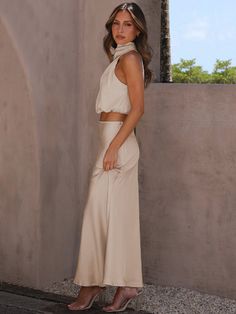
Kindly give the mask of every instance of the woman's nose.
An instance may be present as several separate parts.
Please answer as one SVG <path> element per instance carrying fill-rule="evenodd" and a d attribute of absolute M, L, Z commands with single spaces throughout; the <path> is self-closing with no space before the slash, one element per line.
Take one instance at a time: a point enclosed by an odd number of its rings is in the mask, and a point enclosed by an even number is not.
<path fill-rule="evenodd" d="M 123 32 L 123 25 L 120 25 L 119 28 L 119 32 Z"/>

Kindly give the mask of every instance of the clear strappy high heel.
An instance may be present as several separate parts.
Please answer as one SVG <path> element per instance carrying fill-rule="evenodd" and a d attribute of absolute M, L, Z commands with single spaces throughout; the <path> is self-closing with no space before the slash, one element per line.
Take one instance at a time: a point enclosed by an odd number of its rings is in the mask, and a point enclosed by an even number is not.
<path fill-rule="evenodd" d="M 138 290 L 137 294 L 134 296 L 129 298 L 122 303 L 118 309 L 106 310 L 103 309 L 104 312 L 120 312 L 125 311 L 126 308 L 130 302 L 132 300 L 139 296 L 139 295 L 143 293 L 143 290 L 141 289 L 142 290 Z"/>
<path fill-rule="evenodd" d="M 68 306 L 67 306 L 69 310 L 75 311 L 82 310 L 86 310 L 91 308 L 96 298 L 104 291 L 105 287 L 99 287 L 102 289 L 99 291 L 92 297 L 87 305 L 83 307 L 73 308 L 68 307 L 71 305 L 70 303 Z"/>

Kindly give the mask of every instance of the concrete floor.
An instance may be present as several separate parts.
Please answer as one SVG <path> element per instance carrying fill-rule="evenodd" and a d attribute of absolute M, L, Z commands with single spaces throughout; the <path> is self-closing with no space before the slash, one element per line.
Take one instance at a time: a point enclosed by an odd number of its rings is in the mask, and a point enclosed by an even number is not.
<path fill-rule="evenodd" d="M 137 311 L 146 311 L 150 313 L 161 314 L 174 314 L 178 313 L 185 314 L 236 314 L 236 300 L 233 300 L 212 295 L 205 294 L 201 292 L 183 288 L 165 287 L 149 285 L 144 285 L 144 292 L 137 300 L 130 303 L 130 307 Z M 65 280 L 62 282 L 55 283 L 49 287 L 48 287 L 43 290 L 75 297 L 79 290 L 79 286 L 74 284 L 73 284 L 72 280 Z M 107 291 L 100 297 L 99 302 L 103 303 L 110 302 L 115 291 L 114 287 L 108 287 Z"/>
<path fill-rule="evenodd" d="M 66 314 L 73 313 L 68 309 L 67 310 L 67 305 L 73 301 L 73 297 L 37 290 L 25 287 L 21 287 L 8 284 L 0 283 L 0 314 L 62 314 Z M 101 308 L 103 304 L 99 302 L 95 302 L 90 310 L 86 310 L 86 313 L 91 314 L 102 313 Z M 131 309 L 129 309 L 123 313 L 129 313 L 130 311 L 134 314 L 138 312 Z M 139 314 L 147 314 L 149 313 L 140 310 Z M 75 313 L 77 313 L 81 311 L 72 311 Z"/>
<path fill-rule="evenodd" d="M 143 294 L 136 300 L 131 302 L 128 310 L 124 314 L 129 312 L 141 314 L 155 313 L 162 314 L 174 314 L 178 313 L 183 314 L 236 314 L 236 300 L 227 299 L 218 296 L 210 295 L 184 288 L 165 287 L 145 285 Z M 47 314 L 55 313 L 60 314 L 67 314 L 72 312 L 67 309 L 67 305 L 73 301 L 79 290 L 79 286 L 74 284 L 71 279 L 60 282 L 56 282 L 49 287 L 46 287 L 42 290 L 37 290 L 26 287 L 21 287 L 12 285 L 5 283 L 0 283 L 0 314 L 38 314 L 42 313 Z M 104 313 L 101 309 L 102 305 L 111 301 L 115 287 L 108 287 L 106 292 L 95 302 L 93 308 L 85 313 L 91 314 L 100 313 Z"/>

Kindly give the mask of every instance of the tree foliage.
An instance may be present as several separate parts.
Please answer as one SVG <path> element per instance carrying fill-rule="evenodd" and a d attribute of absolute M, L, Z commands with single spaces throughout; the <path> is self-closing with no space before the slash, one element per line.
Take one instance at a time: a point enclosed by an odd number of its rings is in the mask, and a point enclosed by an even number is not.
<path fill-rule="evenodd" d="M 196 59 L 185 60 L 181 58 L 179 63 L 172 65 L 172 75 L 174 83 L 211 83 L 236 84 L 236 67 L 231 66 L 231 59 L 227 60 L 223 60 L 217 59 L 213 69 L 212 73 L 205 72 L 202 67 L 196 64 Z"/>

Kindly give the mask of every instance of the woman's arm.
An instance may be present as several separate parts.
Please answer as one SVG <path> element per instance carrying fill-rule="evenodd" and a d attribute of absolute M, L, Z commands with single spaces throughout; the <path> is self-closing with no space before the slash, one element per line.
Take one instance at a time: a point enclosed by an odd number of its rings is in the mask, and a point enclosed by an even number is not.
<path fill-rule="evenodd" d="M 128 92 L 131 105 L 131 109 L 128 114 L 124 122 L 116 135 L 112 140 L 108 148 L 104 157 L 103 164 L 105 170 L 113 169 L 117 160 L 118 151 L 120 147 L 124 142 L 137 124 L 139 120 L 144 113 L 144 81 L 142 71 L 141 59 L 138 53 L 132 51 L 124 56 L 120 61 L 121 69 L 123 72 L 126 79 L 126 83 L 128 87 Z"/>
<path fill-rule="evenodd" d="M 117 134 L 113 139 L 109 145 L 118 149 L 123 143 L 129 135 L 136 125 L 144 112 L 144 82 L 143 78 L 141 61 L 139 55 L 135 52 L 130 52 L 124 56 L 121 62 L 121 69 L 122 69 L 126 79 L 126 83 L 128 87 L 128 92 L 131 105 L 131 109 L 122 126 Z"/>

